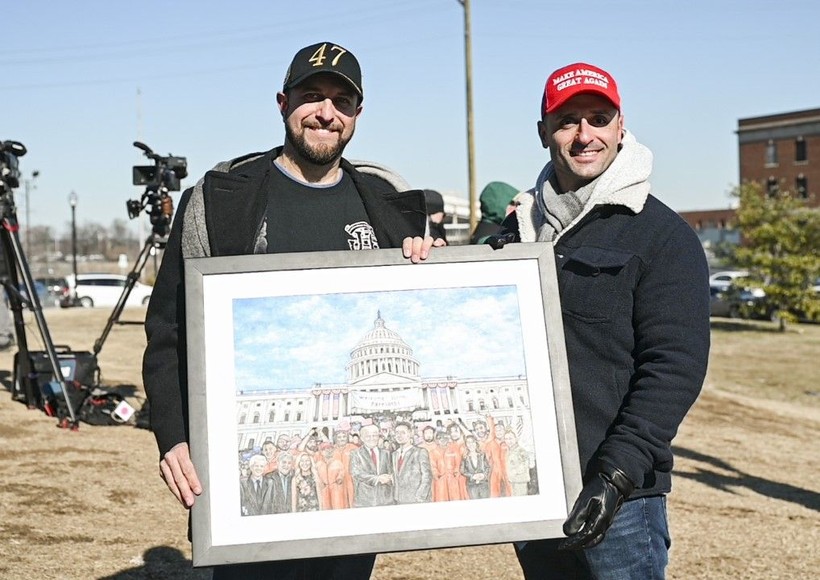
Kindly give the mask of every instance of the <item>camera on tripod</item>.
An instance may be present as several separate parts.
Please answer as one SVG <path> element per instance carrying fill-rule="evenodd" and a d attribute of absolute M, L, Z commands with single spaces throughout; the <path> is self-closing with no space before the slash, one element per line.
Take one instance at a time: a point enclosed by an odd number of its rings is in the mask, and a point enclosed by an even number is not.
<path fill-rule="evenodd" d="M 155 164 L 151 166 L 133 166 L 133 185 L 146 185 L 146 190 L 139 200 L 130 200 L 126 202 L 129 219 L 134 219 L 144 210 L 149 214 L 154 234 L 162 237 L 168 235 L 172 221 L 173 211 L 173 201 L 168 192 L 180 190 L 180 180 L 187 176 L 187 161 L 185 157 L 173 156 L 161 156 L 155 153 L 146 145 L 137 141 L 133 145 L 142 150 L 148 158 L 153 160 Z"/>
<path fill-rule="evenodd" d="M 25 402 L 28 407 L 45 409 L 46 396 L 41 387 L 40 378 L 52 388 L 56 382 L 57 390 L 51 390 L 52 394 L 62 393 L 62 403 L 58 414 L 61 427 L 77 428 L 76 403 L 69 395 L 69 382 L 73 387 L 75 379 L 74 371 L 65 366 L 66 362 L 78 366 L 80 354 L 85 354 L 90 369 L 98 369 L 95 355 L 72 351 L 66 346 L 61 347 L 62 351 L 59 355 L 50 335 L 30 269 L 19 238 L 19 227 L 12 190 L 20 186 L 19 158 L 27 153 L 26 147 L 18 141 L 0 140 L 0 295 L 4 292 L 7 300 L 0 300 L 0 307 L 5 308 L 8 304 L 18 349 L 13 361 L 12 390 L 14 399 Z M 28 346 L 27 325 L 23 317 L 24 308 L 31 309 L 37 324 L 44 351 L 31 351 Z M 55 394 L 54 405 L 58 403 L 59 396 Z M 88 393 L 84 388 L 77 392 Z"/>
<path fill-rule="evenodd" d="M 178 156 L 161 156 L 155 153 L 143 143 L 135 141 L 134 146 L 144 151 L 146 157 L 153 160 L 155 164 L 151 166 L 133 166 L 133 185 L 144 185 L 148 188 L 155 189 L 163 187 L 169 191 L 180 191 L 180 180 L 187 177 L 187 158 Z"/>
<path fill-rule="evenodd" d="M 27 150 L 23 144 L 17 141 L 7 140 L 0 142 L 0 193 L 5 193 L 11 189 L 19 187 L 20 183 L 19 181 L 20 175 L 18 158 L 26 154 Z"/>

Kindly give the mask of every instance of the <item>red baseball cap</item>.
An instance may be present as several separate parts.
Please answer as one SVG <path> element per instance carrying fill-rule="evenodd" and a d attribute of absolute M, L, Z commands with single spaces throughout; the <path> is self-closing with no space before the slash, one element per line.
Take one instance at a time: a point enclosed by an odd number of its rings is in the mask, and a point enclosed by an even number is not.
<path fill-rule="evenodd" d="M 558 69 L 548 77 L 545 87 L 541 105 L 541 111 L 542 117 L 556 110 L 568 100 L 578 94 L 585 93 L 598 94 L 608 99 L 620 110 L 620 98 L 615 80 L 609 73 L 598 67 L 584 63 L 574 63 Z"/>

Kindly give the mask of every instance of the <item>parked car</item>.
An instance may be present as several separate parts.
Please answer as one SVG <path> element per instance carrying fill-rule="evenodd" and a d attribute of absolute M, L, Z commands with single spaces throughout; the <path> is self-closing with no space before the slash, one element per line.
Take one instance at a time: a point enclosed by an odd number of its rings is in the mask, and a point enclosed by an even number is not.
<path fill-rule="evenodd" d="M 47 291 L 46 301 L 49 306 L 54 306 L 59 305 L 68 287 L 67 280 L 63 277 L 46 277 L 35 279 L 35 282 L 42 283 L 45 287 Z"/>
<path fill-rule="evenodd" d="M 759 288 L 748 288 L 732 284 L 725 288 L 717 286 L 710 286 L 710 315 L 716 317 L 743 318 L 770 320 L 774 319 L 776 315 L 775 309 L 767 303 L 765 291 Z"/>
<path fill-rule="evenodd" d="M 725 290 L 739 279 L 749 276 L 749 272 L 744 270 L 725 270 L 716 272 L 710 275 L 709 279 L 711 287 L 715 287 L 721 290 Z"/>
<path fill-rule="evenodd" d="M 79 306 L 86 307 L 114 307 L 119 301 L 125 289 L 127 277 L 122 275 L 110 274 L 78 274 L 76 287 L 73 274 L 66 277 L 67 288 L 59 304 L 63 307 Z M 124 306 L 139 306 L 148 304 L 152 291 L 152 286 L 135 281 Z"/>

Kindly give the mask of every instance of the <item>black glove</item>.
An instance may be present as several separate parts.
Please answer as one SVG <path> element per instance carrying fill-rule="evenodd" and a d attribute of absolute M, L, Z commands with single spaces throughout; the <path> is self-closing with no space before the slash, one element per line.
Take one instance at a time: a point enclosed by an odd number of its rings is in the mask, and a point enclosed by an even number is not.
<path fill-rule="evenodd" d="M 563 526 L 564 533 L 568 536 L 559 546 L 559 550 L 572 550 L 593 547 L 602 541 L 618 510 L 634 489 L 634 485 L 620 469 L 604 464 L 600 472 L 584 486 L 569 515 Z"/>
<path fill-rule="evenodd" d="M 520 242 L 520 238 L 517 233 L 513 232 L 502 234 L 496 234 L 488 236 L 483 243 L 490 245 L 494 250 L 502 249 L 507 243 L 516 243 Z"/>

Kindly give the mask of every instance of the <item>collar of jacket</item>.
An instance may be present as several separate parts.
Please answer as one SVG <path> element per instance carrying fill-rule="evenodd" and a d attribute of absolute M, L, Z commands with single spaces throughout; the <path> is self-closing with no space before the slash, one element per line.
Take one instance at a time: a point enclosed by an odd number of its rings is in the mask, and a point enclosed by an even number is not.
<path fill-rule="evenodd" d="M 267 184 L 274 159 L 280 155 L 283 150 L 281 146 L 264 153 L 253 153 L 219 164 L 206 174 L 196 186 L 192 200 L 200 188 L 202 203 L 199 218 L 205 227 L 200 229 L 199 243 L 204 250 L 204 255 L 233 255 L 252 254 L 257 246 L 257 239 L 261 233 L 267 202 Z M 422 190 L 397 191 L 393 182 L 373 173 L 363 174 L 343 158 L 339 166 L 349 174 L 362 200 L 381 247 L 400 247 L 403 239 L 409 235 L 423 235 L 426 224 L 426 214 L 424 210 L 424 196 Z M 247 224 L 255 224 L 253 228 L 243 227 Z"/>
<path fill-rule="evenodd" d="M 637 141 L 630 132 L 625 131 L 621 150 L 607 170 L 600 176 L 591 196 L 581 213 L 552 240 L 554 244 L 566 233 L 579 224 L 594 207 L 604 205 L 622 205 L 636 214 L 642 211 L 650 192 L 650 184 L 648 180 L 652 170 L 653 158 L 651 151 Z M 521 242 L 536 241 L 538 237 L 538 230 L 544 219 L 535 201 L 536 187 L 515 198 L 519 203 L 516 212 Z M 539 176 L 539 181 L 546 180 L 553 170 L 551 161 L 544 168 Z"/>

